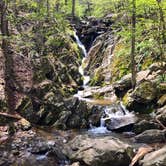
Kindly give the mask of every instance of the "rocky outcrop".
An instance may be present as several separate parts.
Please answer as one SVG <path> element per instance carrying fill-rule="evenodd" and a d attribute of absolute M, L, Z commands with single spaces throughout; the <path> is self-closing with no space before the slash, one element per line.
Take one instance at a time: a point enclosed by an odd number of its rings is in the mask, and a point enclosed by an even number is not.
<path fill-rule="evenodd" d="M 111 166 L 128 166 L 130 162 L 132 155 L 132 149 L 129 145 L 122 142 L 118 139 L 113 137 L 97 138 L 91 138 L 86 135 L 82 136 L 79 136 L 75 137 L 72 141 L 67 144 L 66 152 L 65 152 L 71 161 L 78 161 L 84 165 L 91 166 L 106 166 L 111 164 Z"/>
<path fill-rule="evenodd" d="M 110 81 L 111 74 L 110 69 L 111 62 L 113 50 L 114 50 L 115 43 L 116 43 L 118 39 L 114 37 L 113 33 L 111 32 L 107 32 L 97 37 L 93 43 L 93 45 L 89 51 L 87 59 L 85 61 L 85 71 L 89 76 L 90 74 L 91 78 L 90 85 L 101 85 L 106 82 L 109 83 Z"/>
<path fill-rule="evenodd" d="M 46 21 L 43 20 L 43 25 L 39 25 L 31 20 L 31 24 L 24 16 L 18 14 L 18 16 L 21 20 L 23 19 L 27 24 L 26 28 L 20 24 L 13 28 L 17 34 L 25 34 L 28 30 L 28 35 L 21 35 L 25 37 L 24 39 L 20 38 L 20 41 L 24 40 L 24 43 L 28 43 L 30 39 L 29 40 L 29 34 L 33 34 L 30 38 L 31 38 L 30 45 L 20 44 L 19 46 L 17 42 L 11 44 L 12 71 L 10 75 L 11 82 L 7 85 L 4 78 L 4 59 L 1 49 L 0 52 L 0 60 L 1 58 L 0 67 L 0 109 L 5 109 L 6 104 L 5 97 L 8 99 L 8 103 L 13 111 L 17 111 L 19 113 L 28 120 L 33 123 L 37 124 L 48 125 L 54 124 L 58 119 L 65 119 L 63 113 L 68 111 L 68 115 L 70 114 L 70 110 L 66 108 L 64 100 L 70 97 L 77 92 L 77 89 L 81 86 L 83 82 L 78 68 L 79 68 L 81 61 L 80 56 L 80 52 L 76 44 L 69 34 L 70 32 L 63 34 L 58 34 L 56 39 L 55 36 L 56 31 L 52 31 L 52 22 Z M 12 93 L 5 94 L 6 86 L 10 91 Z M 50 32 L 48 36 L 46 34 L 45 28 Z M 40 34 L 40 29 L 44 33 Z"/>

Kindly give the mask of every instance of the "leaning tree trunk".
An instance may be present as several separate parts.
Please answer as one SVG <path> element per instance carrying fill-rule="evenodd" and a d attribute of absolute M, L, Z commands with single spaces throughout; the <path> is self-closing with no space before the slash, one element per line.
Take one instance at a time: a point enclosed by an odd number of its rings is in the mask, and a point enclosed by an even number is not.
<path fill-rule="evenodd" d="M 132 0 L 132 30 L 131 34 L 132 32 L 131 41 L 131 65 L 132 81 L 132 88 L 134 89 L 136 85 L 136 69 L 135 54 L 135 41 L 136 25 L 136 0 Z"/>

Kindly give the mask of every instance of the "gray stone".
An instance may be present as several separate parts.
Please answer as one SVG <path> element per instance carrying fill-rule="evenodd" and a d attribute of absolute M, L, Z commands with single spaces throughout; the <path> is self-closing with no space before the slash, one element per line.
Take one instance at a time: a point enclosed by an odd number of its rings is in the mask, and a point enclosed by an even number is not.
<path fill-rule="evenodd" d="M 131 158 L 132 150 L 131 146 L 120 141 L 119 139 L 111 137 L 97 138 L 91 138 L 86 135 L 82 136 L 80 135 L 75 137 L 72 141 L 67 144 L 66 152 L 65 152 L 71 161 L 79 161 L 84 163 L 89 166 L 108 166 L 111 162 L 111 166 L 128 166 L 130 162 Z"/>

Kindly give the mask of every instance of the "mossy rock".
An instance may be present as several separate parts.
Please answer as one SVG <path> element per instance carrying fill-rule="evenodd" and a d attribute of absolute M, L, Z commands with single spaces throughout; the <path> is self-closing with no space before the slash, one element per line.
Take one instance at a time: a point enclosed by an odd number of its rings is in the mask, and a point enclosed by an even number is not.
<path fill-rule="evenodd" d="M 146 103 L 144 104 L 151 102 L 156 99 L 158 91 L 157 86 L 153 83 L 150 81 L 143 80 L 135 89 L 133 93 L 132 92 L 132 96 L 137 102 L 144 103 Z"/>
<path fill-rule="evenodd" d="M 102 72 L 103 72 L 104 69 L 100 67 L 101 68 L 97 68 L 94 73 L 94 75 L 91 80 L 90 83 L 91 86 L 98 86 L 102 85 L 104 81 L 104 77 Z"/>
<path fill-rule="evenodd" d="M 143 113 L 150 113 L 154 111 L 154 108 L 156 100 L 158 93 L 157 93 L 158 91 L 156 87 L 152 82 L 144 80 L 136 87 L 134 91 L 129 90 L 123 98 L 123 102 L 127 109 L 138 112 Z"/>

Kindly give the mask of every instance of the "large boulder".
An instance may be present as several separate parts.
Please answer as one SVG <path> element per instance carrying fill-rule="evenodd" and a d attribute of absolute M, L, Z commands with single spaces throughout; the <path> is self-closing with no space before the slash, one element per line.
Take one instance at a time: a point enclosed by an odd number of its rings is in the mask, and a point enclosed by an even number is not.
<path fill-rule="evenodd" d="M 95 138 L 91 138 L 86 135 L 81 136 L 81 135 L 75 137 L 72 141 L 67 144 L 66 152 L 65 152 L 71 161 L 79 161 L 84 164 L 88 166 L 107 166 L 111 164 L 111 166 L 128 166 L 130 162 L 131 159 L 132 149 L 128 144 L 122 142 L 118 139 L 113 137 Z"/>
<path fill-rule="evenodd" d="M 124 96 L 123 101 L 123 102 L 128 109 L 131 110 L 137 111 L 141 113 L 141 112 L 143 113 L 151 111 L 153 107 L 153 103 L 156 99 L 158 95 L 158 91 L 155 84 L 150 81 L 146 80 L 142 80 L 136 87 L 134 91 L 130 91 Z"/>
<path fill-rule="evenodd" d="M 144 156 L 143 160 L 142 160 L 139 162 L 141 166 L 166 166 L 166 146 L 163 146 L 161 149 L 154 151 Z"/>

